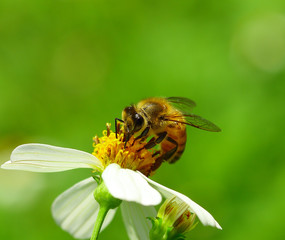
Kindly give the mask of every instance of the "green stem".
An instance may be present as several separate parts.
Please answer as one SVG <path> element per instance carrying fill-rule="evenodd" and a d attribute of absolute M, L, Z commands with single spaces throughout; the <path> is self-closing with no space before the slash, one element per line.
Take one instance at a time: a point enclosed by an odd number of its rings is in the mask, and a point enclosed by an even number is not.
<path fill-rule="evenodd" d="M 90 240 L 96 240 L 98 239 L 100 230 L 104 220 L 109 210 L 109 208 L 107 207 L 101 207 L 100 205 L 100 207 L 97 218 L 95 224 L 92 235 Z"/>

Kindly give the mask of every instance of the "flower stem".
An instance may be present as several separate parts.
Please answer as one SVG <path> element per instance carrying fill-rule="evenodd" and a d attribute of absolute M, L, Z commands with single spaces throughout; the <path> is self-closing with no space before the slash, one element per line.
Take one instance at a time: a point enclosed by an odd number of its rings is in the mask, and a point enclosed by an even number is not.
<path fill-rule="evenodd" d="M 100 208 L 98 214 L 93 231 L 92 235 L 90 240 L 96 240 L 98 239 L 100 230 L 104 220 L 109 210 L 109 208 L 104 206 L 100 206 Z"/>

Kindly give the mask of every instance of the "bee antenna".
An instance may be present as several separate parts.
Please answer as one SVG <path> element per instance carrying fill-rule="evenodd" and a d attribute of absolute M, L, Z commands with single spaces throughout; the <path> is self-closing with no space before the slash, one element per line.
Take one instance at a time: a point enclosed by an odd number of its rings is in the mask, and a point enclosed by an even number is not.
<path fill-rule="evenodd" d="M 115 118 L 115 127 L 116 137 L 117 139 L 118 127 L 117 121 L 118 123 L 118 121 L 123 123 L 125 122 L 121 119 L 117 118 Z"/>

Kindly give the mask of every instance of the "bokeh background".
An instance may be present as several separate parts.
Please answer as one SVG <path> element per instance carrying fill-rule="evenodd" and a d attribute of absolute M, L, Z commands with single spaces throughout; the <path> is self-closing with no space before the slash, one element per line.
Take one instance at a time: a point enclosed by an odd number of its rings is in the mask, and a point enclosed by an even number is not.
<path fill-rule="evenodd" d="M 92 152 L 92 137 L 104 130 L 106 122 L 113 122 L 115 117 L 120 117 L 122 109 L 129 104 L 151 96 L 183 96 L 195 100 L 198 105 L 194 112 L 212 121 L 222 128 L 222 133 L 212 133 L 188 127 L 188 144 L 183 158 L 174 165 L 164 164 L 152 179 L 187 195 L 211 212 L 223 227 L 223 231 L 200 225 L 189 234 L 189 239 L 204 240 L 285 239 L 284 221 L 285 207 L 284 125 L 285 107 L 285 0 L 260 1 L 256 0 L 246 1 L 231 0 L 227 1 L 201 0 L 180 1 L 138 0 L 105 1 L 77 0 L 46 1 L 36 0 L 0 0 L 0 163 L 7 161 L 13 148 L 22 143 L 36 142 L 74 148 Z M 5 171 L 0 168 L 0 239 L 15 240 L 51 239 L 72 240 L 70 236 L 57 227 L 51 216 L 50 209 L 53 199 L 69 187 L 88 176 L 90 170 L 76 170 L 60 173 L 45 174 L 16 171 Z M 114 221 L 102 234 L 100 239 L 128 239 L 119 212 Z"/>

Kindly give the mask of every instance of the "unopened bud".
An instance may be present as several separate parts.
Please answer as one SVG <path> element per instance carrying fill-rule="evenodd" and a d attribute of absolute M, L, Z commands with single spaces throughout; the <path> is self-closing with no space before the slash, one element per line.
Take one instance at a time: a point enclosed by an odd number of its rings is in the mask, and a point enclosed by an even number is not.
<path fill-rule="evenodd" d="M 184 234 L 188 232 L 194 228 L 198 222 L 194 224 L 196 215 L 189 211 L 189 205 L 188 205 L 175 196 L 167 199 L 162 205 L 159 210 L 156 218 L 151 219 L 153 225 L 150 231 L 150 240 L 177 240 L 185 238 Z"/>

